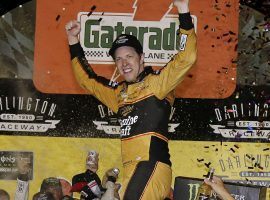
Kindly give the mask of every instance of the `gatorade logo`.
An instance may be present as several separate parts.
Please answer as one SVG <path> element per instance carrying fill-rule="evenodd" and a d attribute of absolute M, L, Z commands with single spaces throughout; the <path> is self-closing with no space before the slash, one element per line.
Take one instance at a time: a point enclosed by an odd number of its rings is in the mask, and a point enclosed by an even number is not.
<path fill-rule="evenodd" d="M 169 15 L 168 12 L 164 15 L 160 21 L 138 21 L 134 20 L 136 8 L 133 13 L 109 13 L 95 12 L 91 15 L 87 16 L 88 12 L 82 12 L 78 13 L 78 21 L 80 21 L 82 30 L 80 34 L 80 42 L 85 52 L 86 57 L 89 63 L 100 64 L 113 64 L 113 61 L 108 52 L 114 40 L 121 34 L 130 34 L 137 37 L 141 43 L 144 49 L 146 65 L 163 66 L 180 50 L 184 50 L 186 42 L 187 36 L 182 36 L 181 41 L 177 33 L 179 25 L 178 15 Z M 197 26 L 197 20 L 196 16 L 192 16 L 193 18 L 195 30 Z M 120 43 L 125 41 L 119 41 Z"/>

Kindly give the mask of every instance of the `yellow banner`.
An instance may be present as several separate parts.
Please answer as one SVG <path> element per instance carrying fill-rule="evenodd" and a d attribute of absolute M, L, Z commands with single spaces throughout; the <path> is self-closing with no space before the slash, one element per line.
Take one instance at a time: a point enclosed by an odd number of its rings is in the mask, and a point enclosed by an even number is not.
<path fill-rule="evenodd" d="M 101 179 L 106 170 L 113 167 L 118 167 L 120 170 L 120 182 L 121 180 L 121 161 L 120 140 L 116 139 L 74 138 L 44 137 L 0 136 L 0 151 L 22 151 L 33 152 L 34 158 L 33 180 L 30 183 L 30 189 L 29 200 L 38 191 L 43 179 L 49 177 L 63 177 L 70 181 L 74 175 L 85 171 L 85 159 L 88 151 L 93 149 L 99 152 L 100 156 L 99 170 L 98 173 Z M 170 152 L 173 165 L 173 177 L 180 176 L 202 178 L 207 171 L 209 166 L 216 168 L 216 175 L 222 176 L 225 180 L 240 181 L 247 181 L 263 185 L 270 181 L 270 154 L 270 143 L 232 143 L 181 141 L 170 141 Z M 10 195 L 13 200 L 16 187 L 16 180 L 0 180 L 0 188 L 6 190 Z"/>

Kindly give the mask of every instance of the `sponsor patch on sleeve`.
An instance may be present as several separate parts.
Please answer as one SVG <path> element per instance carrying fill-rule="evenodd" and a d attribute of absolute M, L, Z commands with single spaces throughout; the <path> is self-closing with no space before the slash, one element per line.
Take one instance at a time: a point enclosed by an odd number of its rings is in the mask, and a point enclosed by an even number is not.
<path fill-rule="evenodd" d="M 187 35 L 185 34 L 181 34 L 180 43 L 179 49 L 180 51 L 184 51 L 186 47 L 187 37 Z"/>

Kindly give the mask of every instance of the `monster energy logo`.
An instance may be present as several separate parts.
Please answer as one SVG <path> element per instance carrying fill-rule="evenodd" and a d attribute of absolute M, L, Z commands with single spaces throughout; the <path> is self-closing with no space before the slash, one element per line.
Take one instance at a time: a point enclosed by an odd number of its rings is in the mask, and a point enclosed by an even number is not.
<path fill-rule="evenodd" d="M 189 188 L 189 200 L 196 200 L 200 185 L 201 184 L 188 184 Z"/>
<path fill-rule="evenodd" d="M 82 45 L 87 59 L 89 63 L 108 64 L 114 63 L 108 52 L 110 47 L 117 36 L 123 33 L 133 35 L 137 37 L 141 43 L 143 47 L 145 55 L 145 63 L 153 65 L 162 66 L 168 62 L 180 50 L 184 50 L 184 44 L 180 44 L 180 38 L 177 32 L 179 28 L 179 24 L 178 15 L 166 15 L 159 21 L 137 21 L 133 19 L 133 13 L 106 13 L 102 15 L 102 13 L 94 13 L 89 17 L 86 15 L 89 13 L 82 12 L 78 14 L 78 21 L 80 21 L 82 30 L 80 33 L 80 42 Z M 195 16 L 193 16 L 195 28 L 197 20 Z M 102 16 L 102 20 L 98 20 L 101 18 Z"/>

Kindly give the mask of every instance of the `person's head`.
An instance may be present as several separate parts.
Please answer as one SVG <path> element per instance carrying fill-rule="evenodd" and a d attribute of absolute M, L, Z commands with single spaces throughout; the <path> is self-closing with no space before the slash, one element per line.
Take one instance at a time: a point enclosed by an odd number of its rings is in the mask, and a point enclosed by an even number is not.
<path fill-rule="evenodd" d="M 9 195 L 5 190 L 1 189 L 0 190 L 0 199 L 3 200 L 10 200 L 10 196 Z"/>
<path fill-rule="evenodd" d="M 59 179 L 58 179 L 54 177 L 50 177 L 45 179 L 44 179 L 41 185 L 40 192 L 43 193 L 48 193 L 46 192 L 52 193 L 55 199 L 57 199 L 57 200 L 62 198 L 63 196 L 62 187 Z"/>
<path fill-rule="evenodd" d="M 94 150 L 90 150 L 87 155 L 86 160 L 86 168 L 94 172 L 96 172 L 98 170 L 99 156 L 98 152 L 97 152 Z"/>
<path fill-rule="evenodd" d="M 63 195 L 64 196 L 72 196 L 72 192 L 70 191 L 72 187 L 71 183 L 69 181 L 62 177 L 57 177 L 60 181 L 62 189 Z"/>
<path fill-rule="evenodd" d="M 55 199 L 52 193 L 47 192 L 43 193 L 45 192 L 39 192 L 35 194 L 34 195 L 32 199 L 33 200 L 58 200 L 56 199 Z"/>
<path fill-rule="evenodd" d="M 113 58 L 115 62 L 117 69 L 118 67 L 119 72 L 127 82 L 132 82 L 136 81 L 138 76 L 144 69 L 144 58 L 143 49 L 139 41 L 135 36 L 125 34 L 121 34 L 123 35 L 118 36 L 115 41 L 114 41 L 110 50 L 109 53 Z"/>

